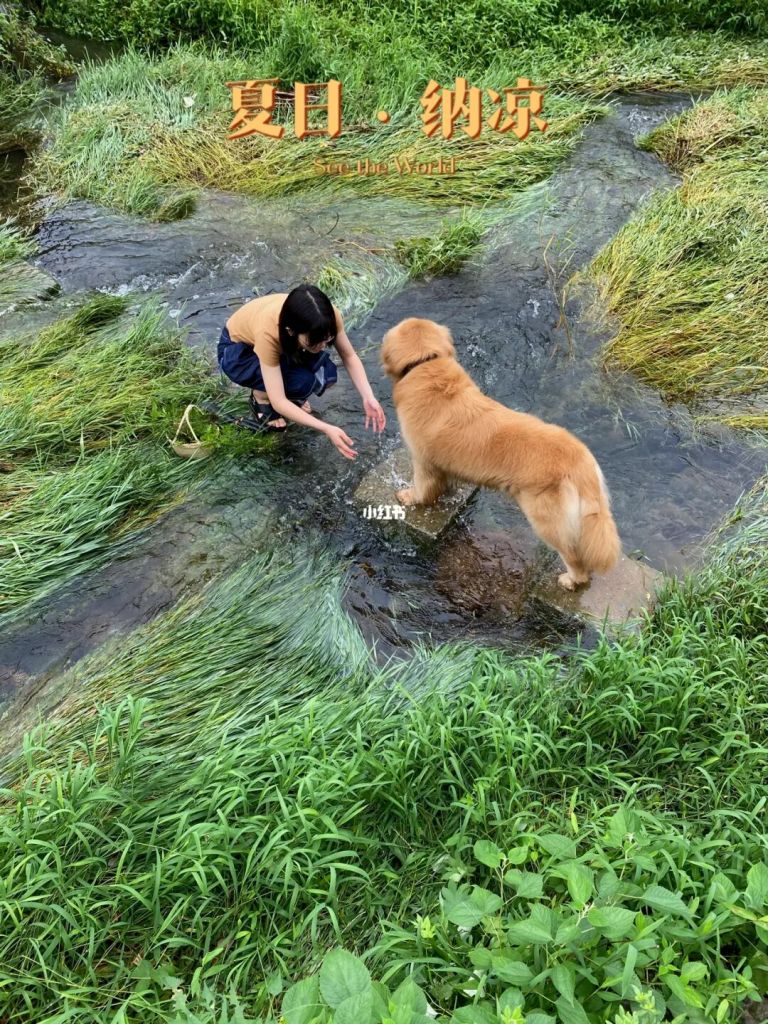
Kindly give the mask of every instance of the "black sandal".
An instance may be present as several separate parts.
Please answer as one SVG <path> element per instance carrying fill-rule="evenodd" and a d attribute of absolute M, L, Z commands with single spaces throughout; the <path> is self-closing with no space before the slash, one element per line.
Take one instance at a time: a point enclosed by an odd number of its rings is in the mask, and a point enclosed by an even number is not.
<path fill-rule="evenodd" d="M 251 394 L 249 397 L 249 405 L 257 421 L 263 425 L 265 429 L 277 432 L 281 432 L 285 430 L 288 425 L 279 426 L 268 428 L 267 424 L 282 417 L 275 411 L 270 403 L 261 403 Z"/>

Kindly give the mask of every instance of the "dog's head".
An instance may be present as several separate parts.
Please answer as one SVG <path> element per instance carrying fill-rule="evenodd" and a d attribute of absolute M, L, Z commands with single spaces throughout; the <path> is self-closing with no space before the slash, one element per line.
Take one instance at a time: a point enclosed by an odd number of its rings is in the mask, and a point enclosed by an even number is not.
<path fill-rule="evenodd" d="M 440 356 L 456 356 L 450 329 L 431 320 L 412 317 L 402 321 L 385 333 L 381 350 L 381 362 L 386 373 L 394 380 L 398 380 L 413 366 L 423 361 Z"/>

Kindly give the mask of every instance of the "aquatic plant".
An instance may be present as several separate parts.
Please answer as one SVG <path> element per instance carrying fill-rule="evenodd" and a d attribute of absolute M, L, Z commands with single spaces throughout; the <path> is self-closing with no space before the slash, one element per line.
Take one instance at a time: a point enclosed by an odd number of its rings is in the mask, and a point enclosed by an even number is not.
<path fill-rule="evenodd" d="M 531 1012 L 544 1000 L 566 999 L 559 1021 L 590 1019 L 621 949 L 635 943 L 642 979 L 663 994 L 672 1016 L 689 993 L 703 1020 L 730 1019 L 767 963 L 755 893 L 766 844 L 763 811 L 766 747 L 768 571 L 762 552 L 768 528 L 768 481 L 764 481 L 725 524 L 708 567 L 683 583 L 670 582 L 645 630 L 562 662 L 550 654 L 517 662 L 495 651 L 454 644 L 375 669 L 361 637 L 339 605 L 344 573 L 313 535 L 300 551 L 265 551 L 123 640 L 85 658 L 41 695 L 46 723 L 4 762 L 0 908 L 8 925 L 0 933 L 0 988 L 8 1021 L 65 1019 L 215 1021 L 268 1013 L 287 983 L 317 963 L 331 944 L 371 951 L 369 967 L 394 987 L 414 969 L 433 1005 L 448 1010 L 495 993 L 501 974 L 488 973 L 488 947 L 520 966 L 510 986 L 531 989 Z M 499 912 L 536 923 L 539 884 L 550 912 L 587 919 L 597 933 L 564 936 L 558 955 L 564 970 L 539 978 L 543 940 L 497 934 L 492 918 Z M 625 911 L 613 924 L 586 908 L 594 900 Z M 630 988 L 614 992 L 617 1010 L 635 1007 Z M 587 950 L 593 976 L 580 970 Z"/>
<path fill-rule="evenodd" d="M 595 259 L 589 271 L 607 308 L 618 317 L 619 331 L 605 349 L 605 360 L 620 363 L 669 397 L 694 403 L 700 415 L 738 425 L 767 428 L 765 408 L 768 394 L 768 368 L 766 340 L 768 309 L 765 282 L 768 271 L 768 174 L 764 157 L 768 143 L 768 91 L 741 88 L 705 101 L 651 133 L 644 142 L 684 175 L 680 188 L 650 200 Z"/>
<path fill-rule="evenodd" d="M 0 222 L 0 315 L 12 309 L 33 304 L 39 299 L 55 294 L 59 289 L 56 281 L 30 263 L 27 258 L 34 252 L 35 246 L 28 231 L 10 218 Z"/>

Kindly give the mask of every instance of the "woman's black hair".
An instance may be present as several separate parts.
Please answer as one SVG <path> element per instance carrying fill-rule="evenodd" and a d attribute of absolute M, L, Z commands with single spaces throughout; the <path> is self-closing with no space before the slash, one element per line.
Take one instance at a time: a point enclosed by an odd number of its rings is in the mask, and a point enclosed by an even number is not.
<path fill-rule="evenodd" d="M 313 346 L 330 339 L 329 344 L 336 343 L 337 325 L 334 309 L 330 300 L 326 294 L 313 284 L 301 284 L 288 293 L 279 315 L 279 338 L 282 351 L 286 353 L 292 362 L 298 362 L 310 354 L 301 349 L 298 342 L 298 336 L 306 333 L 309 337 L 309 344 Z M 289 334 L 288 327 L 294 332 Z"/>

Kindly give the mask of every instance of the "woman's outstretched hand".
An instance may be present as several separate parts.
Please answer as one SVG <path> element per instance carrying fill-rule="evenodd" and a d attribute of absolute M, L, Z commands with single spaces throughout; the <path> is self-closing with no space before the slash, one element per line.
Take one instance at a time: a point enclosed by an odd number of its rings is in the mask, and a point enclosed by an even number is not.
<path fill-rule="evenodd" d="M 344 432 L 342 428 L 329 424 L 325 432 L 334 445 L 341 454 L 350 459 L 355 459 L 358 453 L 351 447 L 354 443 L 352 439 Z"/>
<path fill-rule="evenodd" d="M 365 424 L 365 429 L 372 425 L 374 432 L 380 432 L 384 429 L 386 422 L 384 411 L 378 401 L 373 397 L 364 399 L 363 406 L 366 415 Z"/>

